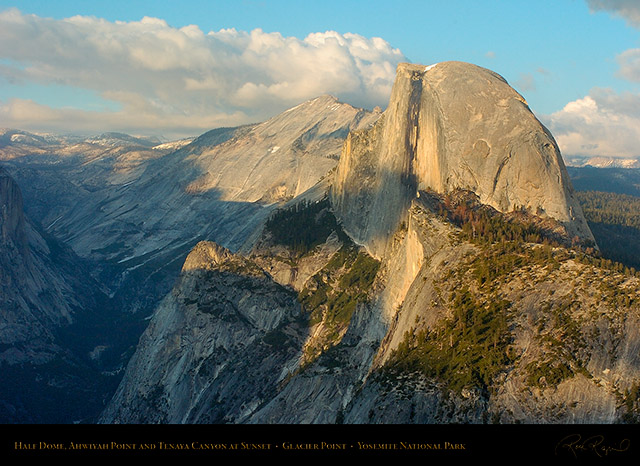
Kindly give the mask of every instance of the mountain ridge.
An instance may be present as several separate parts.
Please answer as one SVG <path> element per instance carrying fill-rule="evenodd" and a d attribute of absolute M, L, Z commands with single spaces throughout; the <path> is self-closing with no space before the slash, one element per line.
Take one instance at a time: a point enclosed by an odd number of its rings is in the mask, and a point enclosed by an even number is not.
<path fill-rule="evenodd" d="M 98 391 L 95 400 L 113 394 L 97 423 L 365 424 L 376 423 L 636 423 L 640 412 L 640 363 L 637 353 L 640 318 L 637 271 L 602 258 L 573 199 L 567 174 L 552 136 L 532 115 L 525 102 L 497 73 L 468 64 L 447 62 L 430 66 L 401 64 L 388 110 L 369 112 L 324 96 L 304 102 L 263 123 L 211 130 L 194 139 L 158 147 L 115 135 L 30 151 L 24 146 L 0 147 L 3 165 L 25 187 L 24 204 L 51 233 L 67 241 L 92 266 L 92 274 L 111 297 L 105 301 L 109 311 L 63 328 L 64 343 L 76 342 L 85 361 L 117 375 L 96 379 L 107 384 L 121 380 L 117 389 Z M 131 324 L 145 326 L 140 339 L 128 340 Z M 20 217 L 13 215 L 5 225 L 17 225 Z M 111 136 L 124 142 L 113 146 Z"/>
<path fill-rule="evenodd" d="M 122 294 L 123 300 L 148 313 L 155 302 L 144 299 L 124 297 L 133 293 L 138 295 L 141 283 L 155 299 L 169 291 L 190 248 L 202 239 L 213 239 L 234 250 L 243 246 L 276 205 L 313 188 L 336 164 L 344 136 L 349 129 L 376 119 L 377 114 L 345 104 L 330 96 L 323 96 L 303 103 L 264 122 L 240 127 L 214 129 L 185 144 L 160 150 L 150 147 L 139 149 L 133 146 L 78 144 L 37 154 L 5 160 L 5 165 L 24 188 L 32 216 L 42 223 L 49 232 L 67 243 L 80 255 L 97 262 L 96 276 L 111 289 L 111 294 Z"/>
<path fill-rule="evenodd" d="M 348 423 L 486 423 L 631 422 L 638 416 L 637 389 L 640 378 L 640 359 L 631 350 L 638 342 L 638 278 L 633 271 L 615 268 L 600 258 L 579 205 L 575 204 L 565 168 L 550 134 L 533 116 L 520 96 L 498 74 L 459 62 L 432 66 L 398 66 L 398 80 L 386 111 L 368 128 L 349 132 L 336 170 L 325 181 L 330 188 L 303 202 L 296 197 L 272 214 L 273 228 L 268 223 L 246 248 L 234 252 L 207 241 L 194 248 L 178 283 L 155 314 L 117 392 L 100 419 L 102 423 L 160 422 L 269 424 Z M 484 83 L 491 91 L 491 123 L 516 125 L 507 134 L 517 142 L 508 144 L 488 130 L 482 138 L 455 139 L 465 124 L 482 133 L 482 120 L 453 104 L 441 115 L 439 92 L 462 97 L 467 91 L 457 78 L 452 88 L 442 84 L 447 76 Z M 457 167 L 462 147 L 476 148 L 469 153 L 494 188 L 500 185 L 504 195 L 495 195 L 465 173 L 470 164 Z M 520 182 L 528 187 L 537 180 L 540 185 L 530 198 Z M 278 302 L 270 305 L 262 297 L 266 289 L 279 289 L 268 296 Z M 515 117 L 525 111 L 531 128 Z"/>

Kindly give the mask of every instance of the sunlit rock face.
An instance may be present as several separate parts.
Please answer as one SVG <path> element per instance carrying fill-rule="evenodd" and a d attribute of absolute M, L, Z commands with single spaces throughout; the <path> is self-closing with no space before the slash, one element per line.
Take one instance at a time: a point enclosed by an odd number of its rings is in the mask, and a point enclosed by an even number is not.
<path fill-rule="evenodd" d="M 323 197 L 326 189 L 317 185 L 337 165 L 343 143 L 349 131 L 368 127 L 380 116 L 380 112 L 358 108 L 326 95 L 304 102 L 263 122 L 239 127 L 213 129 L 192 140 L 157 145 L 153 142 L 111 133 L 92 138 L 46 139 L 16 131 L 0 132 L 0 159 L 22 189 L 28 216 L 43 225 L 47 232 L 68 244 L 79 256 L 94 261 L 93 273 L 127 309 L 140 315 L 150 313 L 157 303 L 171 288 L 189 251 L 202 239 L 212 240 L 234 251 L 248 247 L 274 208 L 299 196 Z"/>
<path fill-rule="evenodd" d="M 461 188 L 475 192 L 482 202 L 504 212 L 523 207 L 538 215 L 554 218 L 563 224 L 569 235 L 592 241 L 592 235 L 576 199 L 557 145 L 552 136 L 530 110 L 524 99 L 499 74 L 471 64 L 459 62 L 445 62 L 430 66 L 403 64 L 398 66 L 396 79 L 388 107 L 373 128 L 351 133 L 346 141 L 336 175 L 332 198 L 338 217 L 342 220 L 347 231 L 357 240 L 367 245 L 374 254 L 381 255 L 387 244 L 387 238 L 405 216 L 407 207 L 418 191 L 424 189 L 446 192 Z"/>
<path fill-rule="evenodd" d="M 567 247 L 574 237 L 591 242 L 592 235 L 575 200 L 556 143 L 519 96 L 499 75 L 473 65 L 451 62 L 433 66 L 401 65 L 388 109 L 372 124 L 350 130 L 335 172 L 288 202 L 285 216 L 273 215 L 247 251 L 207 241 L 199 243 L 187 257 L 176 285 L 157 308 L 116 393 L 99 421 L 106 423 L 139 423 L 143 422 L 276 424 L 347 423 L 613 423 L 637 419 L 638 355 L 639 276 L 611 269 L 585 252 L 591 248 Z M 541 235 L 508 236 L 531 221 Z M 462 206 L 475 215 L 457 220 L 451 213 Z M 308 249 L 299 249 L 295 241 L 310 235 Z M 274 174 L 288 165 L 281 159 L 271 165 Z M 205 191 L 214 178 L 204 176 L 198 186 Z"/>

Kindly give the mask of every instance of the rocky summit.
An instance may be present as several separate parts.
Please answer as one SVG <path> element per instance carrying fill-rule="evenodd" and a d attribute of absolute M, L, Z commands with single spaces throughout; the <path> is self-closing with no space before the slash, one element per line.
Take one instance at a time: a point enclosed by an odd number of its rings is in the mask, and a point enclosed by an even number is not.
<path fill-rule="evenodd" d="M 638 422 L 640 381 L 640 278 L 636 272 L 602 258 L 575 196 L 555 141 L 528 108 L 523 98 L 496 73 L 470 64 L 450 62 L 429 66 L 400 64 L 388 108 L 367 127 L 349 129 L 336 169 L 305 194 L 285 183 L 269 196 L 290 193 L 294 196 L 274 210 L 240 248 L 205 240 L 190 251 L 174 289 L 161 301 L 130 362 L 120 386 L 99 420 L 104 423 L 486 423 L 605 423 Z M 193 193 L 210 188 L 218 179 L 212 165 L 191 187 Z"/>
<path fill-rule="evenodd" d="M 399 64 L 389 106 L 373 128 L 349 134 L 343 151 L 332 192 L 332 201 L 345 229 L 357 240 L 366 244 L 376 254 L 382 254 L 387 239 L 402 220 L 409 204 L 421 189 L 431 189 L 441 193 L 463 188 L 477 194 L 481 202 L 504 212 L 523 207 L 539 215 L 554 218 L 564 225 L 570 235 L 593 242 L 593 237 L 572 190 L 568 175 L 555 140 L 529 109 L 525 101 L 503 78 L 492 71 L 463 62 L 446 62 L 428 66 Z"/>
<path fill-rule="evenodd" d="M 332 96 L 319 96 L 260 123 L 238 127 L 213 129 L 195 138 L 167 143 L 111 132 L 94 137 L 37 135 L 18 130 L 0 130 L 0 159 L 3 169 L 0 200 L 2 236 L 0 255 L 0 364 L 8 382 L 0 392 L 0 419 L 15 422 L 91 422 L 106 397 L 111 396 L 151 314 L 172 289 L 192 248 L 202 240 L 213 241 L 233 251 L 251 247 L 271 212 L 293 199 L 321 199 L 326 190 L 328 173 L 336 166 L 345 137 L 351 130 L 369 127 L 381 114 L 342 103 Z M 78 381 L 82 396 L 58 380 Z"/>

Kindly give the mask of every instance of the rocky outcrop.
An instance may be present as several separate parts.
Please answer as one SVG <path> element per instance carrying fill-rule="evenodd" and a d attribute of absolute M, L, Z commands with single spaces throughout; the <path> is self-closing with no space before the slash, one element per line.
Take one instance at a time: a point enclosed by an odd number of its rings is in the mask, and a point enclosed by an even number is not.
<path fill-rule="evenodd" d="M 286 245 L 279 245 L 267 231 L 248 258 L 213 243 L 201 243 L 189 254 L 179 283 L 156 312 L 128 368 L 123 383 L 101 419 L 106 423 L 155 422 L 284 424 L 333 423 L 609 423 L 633 421 L 640 408 L 633 395 L 640 385 L 640 359 L 638 355 L 640 284 L 636 276 L 604 269 L 581 252 L 539 243 L 476 242 L 444 216 L 437 196 L 424 191 L 409 207 L 406 223 L 396 231 L 367 295 L 360 296 L 344 327 L 331 327 L 331 316 L 344 312 L 341 284 L 352 282 L 333 279 L 330 271 L 347 267 L 340 277 L 350 276 L 355 261 L 337 261 L 344 251 L 340 235 L 331 234 L 310 253 L 300 256 Z M 339 335 L 337 340 L 321 339 L 326 328 Z M 323 349 L 309 358 L 309 347 Z M 325 296 L 332 304 L 324 308 Z"/>
<path fill-rule="evenodd" d="M 344 423 L 616 423 L 637 420 L 639 406 L 634 394 L 640 383 L 640 358 L 627 350 L 638 346 L 638 304 L 640 285 L 637 276 L 602 268 L 582 253 L 561 248 L 525 243 L 509 252 L 496 243 L 461 241 L 454 226 L 441 219 L 424 192 L 409 209 L 409 224 L 403 243 L 417 234 L 425 252 L 423 264 L 394 314 L 361 389 L 344 408 Z"/>
<path fill-rule="evenodd" d="M 202 242 L 189 254 L 179 282 L 172 293 L 162 301 L 140 342 L 121 385 L 102 417 L 104 422 L 169 423 L 243 422 L 255 409 L 272 396 L 287 375 L 290 361 L 300 357 L 300 351 L 306 328 L 299 326 L 300 307 L 294 293 L 275 282 L 251 261 L 236 255 L 214 243 Z"/>
<path fill-rule="evenodd" d="M 559 149 L 551 134 L 535 117 L 522 97 L 501 77 L 492 71 L 462 62 L 445 62 L 430 66 L 399 64 L 389 106 L 373 128 L 350 134 L 344 147 L 332 192 L 332 202 L 345 228 L 356 240 L 365 244 L 377 255 L 383 255 L 387 239 L 405 216 L 409 204 L 420 188 L 445 193 L 459 188 L 476 192 L 482 202 L 504 212 L 523 207 L 538 215 L 550 217 L 562 222 L 569 235 L 593 242 L 593 238 L 572 189 Z"/>
<path fill-rule="evenodd" d="M 593 423 L 634 422 L 639 415 L 640 365 L 638 353 L 640 282 L 636 272 L 612 267 L 589 246 L 593 239 L 574 196 L 555 142 L 515 91 L 494 72 L 454 61 L 429 67 L 401 64 L 389 106 L 371 128 L 349 132 L 326 199 L 316 190 L 304 201 L 298 196 L 272 215 L 259 235 L 249 237 L 246 248 L 234 253 L 215 243 L 201 243 L 190 253 L 176 287 L 157 310 L 101 422 L 331 423 Z M 198 186 L 205 188 L 213 178 L 206 176 Z"/>

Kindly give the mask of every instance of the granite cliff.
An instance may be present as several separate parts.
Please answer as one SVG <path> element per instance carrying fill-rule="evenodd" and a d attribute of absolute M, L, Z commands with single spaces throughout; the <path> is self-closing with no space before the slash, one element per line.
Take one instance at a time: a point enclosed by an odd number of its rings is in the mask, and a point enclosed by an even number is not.
<path fill-rule="evenodd" d="M 26 360 L 45 361 L 50 360 L 56 353 L 51 331 L 55 327 L 72 322 L 74 303 L 64 298 L 70 291 L 68 281 L 47 263 L 50 253 L 49 245 L 25 217 L 21 191 L 13 179 L 0 169 L 0 205 L 1 255 L 0 282 L 2 286 L 2 342 L 5 349 L 0 356 L 0 360 L 15 364 Z"/>
<path fill-rule="evenodd" d="M 337 163 L 344 139 L 350 130 L 370 126 L 381 114 L 353 107 L 330 96 L 320 96 L 261 123 L 233 128 L 216 128 L 196 138 L 167 143 L 118 133 L 106 133 L 94 137 L 38 135 L 16 130 L 0 130 L 0 159 L 7 175 L 2 177 L 3 216 L 0 281 L 1 324 L 0 328 L 2 369 L 7 381 L 0 391 L 0 419 L 16 422 L 92 422 L 105 397 L 111 397 L 152 311 L 171 289 L 190 250 L 202 239 L 214 240 L 234 251 L 253 241 L 271 212 L 291 198 L 315 198 L 326 190 L 326 175 Z"/>
<path fill-rule="evenodd" d="M 562 223 L 570 235 L 589 241 L 593 238 L 572 189 L 560 152 L 553 137 L 531 112 L 523 98 L 500 76 L 489 70 L 462 62 L 446 62 L 428 66 L 405 64 L 399 65 L 389 104 L 383 115 L 371 129 L 351 133 L 347 139 L 338 167 L 332 192 L 332 203 L 345 229 L 355 240 L 366 244 L 377 255 L 383 254 L 386 240 L 397 227 L 419 189 L 431 189 L 441 193 L 463 188 L 476 193 L 482 202 L 504 212 L 523 207 L 539 215 L 554 218 Z"/>
<path fill-rule="evenodd" d="M 13 423 L 70 422 L 87 418 L 95 413 L 112 389 L 101 376 L 99 364 L 93 365 L 91 351 L 99 353 L 111 335 L 102 332 L 104 323 L 114 317 L 106 296 L 98 283 L 90 278 L 89 266 L 69 248 L 44 232 L 24 214 L 22 192 L 16 183 L 4 170 L 0 169 L 0 369 L 3 375 L 3 381 L 0 391 L 0 421 Z"/>
<path fill-rule="evenodd" d="M 171 288 L 190 249 L 201 239 L 213 240 L 233 250 L 240 248 L 277 206 L 311 189 L 337 164 L 345 137 L 351 130 L 366 128 L 379 117 L 379 113 L 353 107 L 330 96 L 322 96 L 303 103 L 264 122 L 240 127 L 214 129 L 194 139 L 165 144 L 113 133 L 90 138 L 46 139 L 9 130 L 0 141 L 0 155 L 6 169 L 22 187 L 29 215 L 49 233 L 69 245 L 79 256 L 94 261 L 93 274 L 123 306 L 146 317 Z"/>
<path fill-rule="evenodd" d="M 472 65 L 454 62 L 432 66 L 400 65 L 389 106 L 372 127 L 349 132 L 336 171 L 303 197 L 295 197 L 273 213 L 257 235 L 248 236 L 242 247 L 227 249 L 213 242 L 202 242 L 192 250 L 183 267 L 180 280 L 158 308 L 127 369 L 122 383 L 100 420 L 106 423 L 170 422 L 181 423 L 476 423 L 633 422 L 637 420 L 640 377 L 639 279 L 636 272 L 602 259 L 576 200 L 554 139 L 528 109 L 525 102 L 498 74 Z"/>

